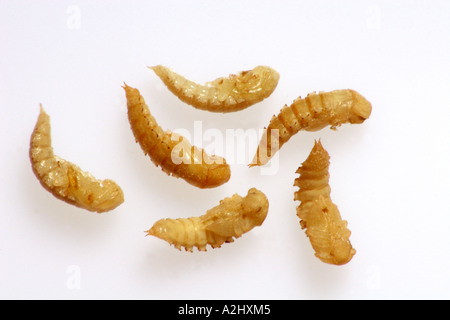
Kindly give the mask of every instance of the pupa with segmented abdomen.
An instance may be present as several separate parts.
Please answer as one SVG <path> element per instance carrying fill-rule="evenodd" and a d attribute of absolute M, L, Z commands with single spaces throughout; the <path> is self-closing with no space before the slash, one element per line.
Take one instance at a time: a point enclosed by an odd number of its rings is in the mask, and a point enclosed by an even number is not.
<path fill-rule="evenodd" d="M 108 179 L 102 180 L 97 179 L 91 174 L 82 170 L 77 166 L 72 163 L 54 155 L 51 139 L 51 135 L 50 118 L 41 105 L 39 117 L 31 136 L 29 154 L 33 171 L 42 186 L 57 198 L 75 206 L 91 211 L 100 213 L 114 209 L 124 201 L 124 197 L 122 189 L 113 181 Z"/>
<path fill-rule="evenodd" d="M 349 239 L 351 233 L 347 226 L 347 221 L 343 220 L 336 205 L 331 200 L 330 196 L 331 190 L 329 184 L 329 154 L 323 147 L 320 141 L 316 142 L 308 157 L 296 171 L 300 176 L 295 179 L 294 185 L 300 188 L 295 194 L 294 199 L 302 202 L 297 209 L 297 216 L 301 219 L 300 224 L 302 229 L 306 229 L 306 234 L 309 238 L 316 255 L 323 262 L 336 265 L 340 265 L 348 263 L 352 258 L 356 252 L 352 246 Z"/>
<path fill-rule="evenodd" d="M 263 165 L 267 163 L 292 136 L 302 130 L 309 131 L 316 131 L 330 125 L 332 130 L 345 123 L 360 124 L 370 117 L 372 108 L 371 104 L 360 94 L 354 90 L 346 89 L 328 92 L 310 93 L 304 98 L 299 97 L 289 106 L 285 105 L 277 116 L 273 116 L 261 139 L 250 167 Z"/>
<path fill-rule="evenodd" d="M 182 101 L 198 109 L 221 113 L 235 112 L 249 107 L 265 99 L 270 96 L 277 86 L 280 77 L 277 71 L 267 66 L 258 66 L 251 70 L 243 71 L 236 75 L 232 74 L 228 77 L 222 77 L 202 85 L 189 80 L 166 67 L 161 65 L 150 67 L 163 82 L 170 91 Z"/>
<path fill-rule="evenodd" d="M 193 247 L 197 247 L 199 251 L 205 251 L 208 244 L 213 248 L 219 248 L 224 243 L 234 242 L 234 238 L 238 238 L 243 234 L 258 226 L 262 225 L 267 215 L 269 204 L 268 200 L 264 193 L 255 188 L 251 188 L 246 196 L 242 197 L 235 193 L 232 197 L 223 199 L 218 206 L 208 210 L 206 214 L 199 217 L 172 219 L 162 219 L 157 221 L 147 233 L 147 235 L 152 235 L 164 240 L 179 250 L 184 247 L 186 251 L 193 252 Z"/>
<path fill-rule="evenodd" d="M 123 87 L 126 93 L 129 122 L 134 136 L 144 153 L 149 155 L 152 161 L 156 166 L 160 166 L 165 173 L 172 176 L 183 179 L 190 184 L 200 188 L 211 188 L 216 187 L 225 183 L 230 179 L 231 172 L 229 166 L 224 158 L 217 156 L 210 156 L 204 150 L 190 145 L 186 138 L 168 131 L 164 132 L 150 112 L 148 107 L 138 89 L 133 88 L 125 84 Z"/>

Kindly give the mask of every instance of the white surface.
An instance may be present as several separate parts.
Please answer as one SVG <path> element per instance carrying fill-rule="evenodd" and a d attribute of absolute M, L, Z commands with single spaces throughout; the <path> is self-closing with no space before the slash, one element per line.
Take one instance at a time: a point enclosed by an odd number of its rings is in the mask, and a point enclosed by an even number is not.
<path fill-rule="evenodd" d="M 123 299 L 190 299 L 206 298 L 293 299 L 450 298 L 450 215 L 449 198 L 450 129 L 450 1 L 439 1 L 319 1 L 45 1 L 0 1 L 0 132 L 3 140 L 0 180 L 0 298 Z M 184 128 L 193 132 L 194 121 L 201 120 L 203 129 L 255 129 L 264 127 L 272 116 L 285 104 L 312 91 L 352 88 L 364 95 L 373 105 L 372 117 L 362 125 L 344 125 L 336 132 L 326 129 L 314 133 L 300 132 L 282 148 L 276 175 L 264 176 L 231 158 L 232 177 L 225 186 L 203 191 L 166 175 L 152 164 L 134 141 L 127 119 L 123 81 L 141 90 L 154 115 L 164 129 Z M 315 258 L 310 244 L 299 224 L 293 199 L 295 172 L 319 137 L 330 154 L 332 198 L 349 224 L 357 254 L 349 264 L 339 267 L 327 265 Z M 265 223 L 234 242 L 204 253 L 182 253 L 157 238 L 143 236 L 156 220 L 165 217 L 185 217 L 201 215 L 225 197 L 238 193 L 244 195 L 253 185 L 267 194 L 271 207 Z M 68 205 L 44 191 L 33 174 L 28 157 L 29 138 L 39 112 L 41 102 L 51 117 L 54 153 L 73 162 L 100 178 L 112 178 L 124 188 L 125 203 L 112 212 L 97 215 Z M 281 75 L 279 86 L 269 99 L 241 112 L 222 115 L 196 110 L 175 98 L 147 66 L 161 63 L 200 83 L 261 64 L 273 66 Z M 254 145 L 238 151 L 254 153 Z"/>

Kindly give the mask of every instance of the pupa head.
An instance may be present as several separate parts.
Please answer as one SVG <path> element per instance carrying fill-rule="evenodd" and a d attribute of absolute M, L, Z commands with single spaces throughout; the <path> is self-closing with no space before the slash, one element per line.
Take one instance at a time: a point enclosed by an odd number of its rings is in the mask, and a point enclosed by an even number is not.
<path fill-rule="evenodd" d="M 272 68 L 267 66 L 258 66 L 254 68 L 255 69 L 240 72 L 236 77 L 237 80 L 236 85 L 239 90 L 243 93 L 249 93 L 264 90 L 271 92 L 274 90 L 278 83 L 280 76 L 278 72 Z"/>
<path fill-rule="evenodd" d="M 260 191 L 255 188 L 251 188 L 248 192 L 247 196 L 243 199 L 242 206 L 242 218 L 249 221 L 253 226 L 261 226 L 267 216 L 269 203 L 267 198 L 264 193 Z"/>
<path fill-rule="evenodd" d="M 371 103 L 360 94 L 353 90 L 349 90 L 352 94 L 353 99 L 353 103 L 350 110 L 349 121 L 350 123 L 354 124 L 358 124 L 363 122 L 367 119 L 368 119 L 371 113 L 372 109 Z"/>
<path fill-rule="evenodd" d="M 343 265 L 347 263 L 352 259 L 356 252 L 352 246 L 349 238 L 351 234 L 347 227 L 347 222 L 341 218 L 339 211 L 336 205 L 332 203 L 331 198 L 319 195 L 318 199 L 313 201 L 308 218 L 307 234 L 316 253 L 315 254 L 320 260 L 326 263 L 336 265 Z"/>

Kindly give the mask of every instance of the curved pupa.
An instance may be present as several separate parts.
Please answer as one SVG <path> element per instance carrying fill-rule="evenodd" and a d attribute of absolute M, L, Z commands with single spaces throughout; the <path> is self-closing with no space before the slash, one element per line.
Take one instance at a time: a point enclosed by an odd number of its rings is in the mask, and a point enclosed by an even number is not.
<path fill-rule="evenodd" d="M 258 226 L 262 225 L 267 215 L 269 203 L 267 197 L 260 191 L 255 188 L 251 188 L 245 198 L 236 194 L 221 201 L 219 205 L 207 211 L 207 213 L 199 217 L 172 219 L 161 219 L 154 224 L 151 229 L 147 231 L 147 235 L 152 235 L 166 241 L 180 250 L 183 246 L 186 251 L 193 252 L 193 246 L 197 247 L 199 251 L 205 251 L 208 244 L 213 248 L 218 248 L 224 243 L 234 242 L 234 238 L 238 238 L 243 234 Z"/>
<path fill-rule="evenodd" d="M 135 138 L 140 145 L 145 154 L 148 154 L 155 165 L 160 166 L 166 174 L 183 179 L 187 182 L 199 188 L 211 188 L 216 187 L 225 183 L 230 179 L 231 172 L 229 166 L 224 158 L 217 156 L 210 156 L 204 150 L 190 145 L 186 138 L 168 131 L 164 132 L 149 111 L 149 109 L 139 91 L 125 84 L 123 88 L 126 92 L 129 122 Z"/>
<path fill-rule="evenodd" d="M 104 180 L 98 180 L 92 174 L 83 171 L 77 166 L 72 163 L 54 155 L 51 140 L 51 135 L 50 118 L 41 105 L 39 117 L 31 137 L 29 153 L 33 171 L 42 186 L 57 198 L 75 206 L 99 213 L 111 210 L 115 208 L 125 201 L 122 189 L 113 181 L 108 179 Z"/>
<path fill-rule="evenodd" d="M 228 77 L 222 77 L 202 85 L 189 80 L 166 67 L 161 65 L 150 67 L 164 83 L 170 91 L 182 101 L 196 108 L 213 112 L 224 113 L 239 111 L 257 103 L 270 96 L 277 86 L 280 77 L 278 71 L 266 66 L 258 66 L 251 70 L 241 72 L 236 75 L 232 74 Z"/>
<path fill-rule="evenodd" d="M 308 158 L 303 162 L 301 167 L 295 172 L 301 175 L 295 179 L 294 186 L 301 188 L 295 193 L 294 200 L 302 201 L 297 210 L 297 215 L 301 220 L 300 222 L 302 229 L 306 229 L 306 234 L 309 238 L 316 255 L 323 262 L 336 265 L 340 265 L 348 263 L 357 251 L 352 246 L 349 239 L 351 233 L 347 226 L 347 221 L 343 220 L 336 205 L 332 203 L 330 196 L 331 190 L 329 184 L 329 155 L 320 142 L 316 142 Z"/>
<path fill-rule="evenodd" d="M 346 89 L 327 92 L 311 93 L 305 98 L 298 97 L 290 106 L 285 105 L 277 116 L 273 116 L 260 142 L 250 167 L 263 165 L 267 163 L 280 148 L 294 135 L 301 130 L 312 131 L 316 131 L 330 125 L 332 130 L 345 123 L 360 124 L 370 117 L 372 108 L 371 104 L 361 95 L 353 90 Z"/>

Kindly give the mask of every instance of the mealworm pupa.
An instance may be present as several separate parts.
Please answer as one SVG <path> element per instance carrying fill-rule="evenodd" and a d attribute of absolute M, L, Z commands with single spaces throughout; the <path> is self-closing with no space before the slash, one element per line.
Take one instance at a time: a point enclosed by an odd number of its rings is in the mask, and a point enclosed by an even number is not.
<path fill-rule="evenodd" d="M 300 176 L 295 179 L 294 185 L 300 188 L 295 194 L 294 199 L 302 202 L 297 209 L 297 216 L 301 219 L 300 224 L 302 229 L 306 229 L 306 234 L 309 238 L 316 255 L 323 262 L 336 265 L 340 265 L 348 263 L 352 258 L 356 252 L 352 246 L 349 239 L 351 233 L 347 226 L 347 221 L 343 221 L 336 205 L 332 203 L 330 196 L 331 190 L 329 184 L 329 154 L 323 147 L 319 139 L 315 144 L 308 157 L 296 171 Z"/>
<path fill-rule="evenodd" d="M 304 98 L 299 97 L 289 106 L 285 105 L 277 116 L 273 116 L 260 142 L 250 167 L 263 165 L 267 163 L 280 148 L 294 135 L 301 130 L 312 131 L 317 131 L 329 125 L 334 130 L 343 123 L 360 124 L 370 117 L 372 108 L 371 104 L 361 95 L 353 90 L 345 89 L 328 92 L 310 93 Z M 276 148 L 271 145 L 277 143 Z"/>
<path fill-rule="evenodd" d="M 196 108 L 212 112 L 225 113 L 238 111 L 244 109 L 261 101 L 270 96 L 277 86 L 280 77 L 278 71 L 266 66 L 258 66 L 251 70 L 246 71 L 242 71 L 236 75 L 232 74 L 227 77 L 221 77 L 217 79 L 206 83 L 202 85 L 189 80 L 166 67 L 161 65 L 149 67 L 160 78 L 170 91 L 182 101 Z"/>
<path fill-rule="evenodd" d="M 206 214 L 199 217 L 172 219 L 162 219 L 156 222 L 150 230 L 146 231 L 148 235 L 152 235 L 166 241 L 180 250 L 182 246 L 187 251 L 192 252 L 195 245 L 199 251 L 205 251 L 208 244 L 213 248 L 219 248 L 224 243 L 234 242 L 234 238 L 238 238 L 243 234 L 258 226 L 262 225 L 267 215 L 269 203 L 265 194 L 255 188 L 251 188 L 246 196 L 242 197 L 235 193 L 232 197 L 221 200 L 219 205 L 208 210 Z"/>
<path fill-rule="evenodd" d="M 160 166 L 165 173 L 172 176 L 183 179 L 187 182 L 199 188 L 212 188 L 226 183 L 230 178 L 231 173 L 230 168 L 225 159 L 216 155 L 210 156 L 204 150 L 190 145 L 186 138 L 168 131 L 164 132 L 150 112 L 148 107 L 138 89 L 133 88 L 125 84 L 123 87 L 126 93 L 129 123 L 135 138 L 146 155 L 148 154 L 155 165 Z"/>
<path fill-rule="evenodd" d="M 111 210 L 115 208 L 125 201 L 122 189 L 113 181 L 108 179 L 104 180 L 98 180 L 92 174 L 83 171 L 77 166 L 72 163 L 54 155 L 51 139 L 51 135 L 50 118 L 41 105 L 39 116 L 31 137 L 29 153 L 33 171 L 42 186 L 57 198 L 75 206 L 99 213 Z"/>

